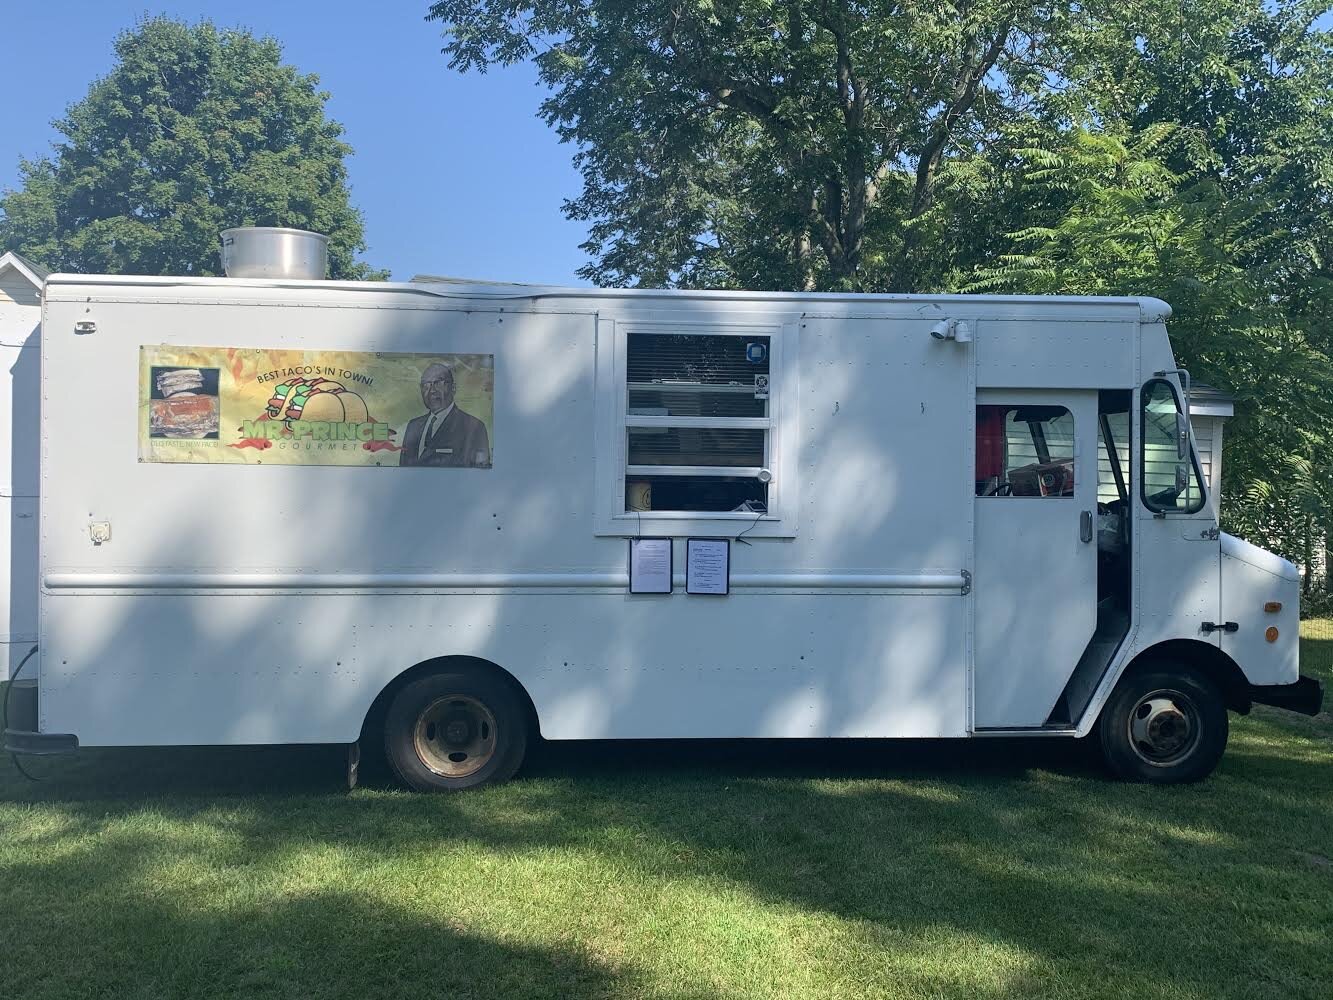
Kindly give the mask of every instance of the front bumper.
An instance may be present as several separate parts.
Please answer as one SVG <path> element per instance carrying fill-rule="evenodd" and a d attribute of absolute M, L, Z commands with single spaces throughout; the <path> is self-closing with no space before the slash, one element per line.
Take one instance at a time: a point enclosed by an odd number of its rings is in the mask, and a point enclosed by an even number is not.
<path fill-rule="evenodd" d="M 1250 685 L 1250 697 L 1253 702 L 1290 710 L 1310 716 L 1318 715 L 1322 708 L 1324 693 L 1322 681 L 1302 674 L 1296 683 L 1285 685 Z"/>

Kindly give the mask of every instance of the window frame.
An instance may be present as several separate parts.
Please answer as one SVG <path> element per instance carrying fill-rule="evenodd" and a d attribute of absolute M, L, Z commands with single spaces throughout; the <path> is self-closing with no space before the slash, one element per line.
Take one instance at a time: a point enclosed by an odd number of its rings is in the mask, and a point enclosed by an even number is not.
<path fill-rule="evenodd" d="M 1209 487 L 1203 475 L 1194 441 L 1192 420 L 1182 402 L 1178 388 L 1171 380 L 1161 377 L 1153 377 L 1140 385 L 1137 403 L 1137 414 L 1139 434 L 1139 495 L 1142 506 L 1154 516 L 1195 516 L 1205 511 L 1210 499 Z M 1159 383 L 1165 385 L 1169 390 L 1178 414 L 1185 413 L 1189 438 L 1189 456 L 1195 478 L 1199 488 L 1199 499 L 1189 508 L 1159 508 L 1149 500 L 1146 464 L 1147 435 L 1146 400 L 1150 387 Z"/>
<path fill-rule="evenodd" d="M 798 451 L 796 424 L 798 394 L 796 360 L 798 353 L 798 324 L 736 320 L 716 322 L 616 319 L 600 317 L 597 324 L 597 360 L 596 405 L 597 412 L 595 534 L 599 536 L 633 537 L 643 534 L 677 537 L 706 534 L 721 537 L 796 537 L 799 506 Z M 627 375 L 628 339 L 631 334 L 665 334 L 767 337 L 769 342 L 769 392 L 767 417 L 687 417 L 629 415 Z M 725 511 L 626 511 L 625 480 L 635 469 L 647 475 L 663 476 L 662 468 L 672 468 L 677 475 L 735 475 L 738 471 L 758 473 L 760 467 L 707 466 L 689 467 L 629 466 L 628 461 L 628 430 L 634 426 L 757 427 L 767 431 L 766 466 L 773 478 L 767 485 L 768 510 L 765 514 Z"/>

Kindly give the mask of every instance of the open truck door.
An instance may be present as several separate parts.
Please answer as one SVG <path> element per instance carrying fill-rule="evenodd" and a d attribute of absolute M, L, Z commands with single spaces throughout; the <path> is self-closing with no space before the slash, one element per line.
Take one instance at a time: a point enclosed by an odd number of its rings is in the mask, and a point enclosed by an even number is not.
<path fill-rule="evenodd" d="M 975 625 L 972 723 L 976 729 L 1024 729 L 1044 726 L 1097 627 L 1098 433 L 1098 392 L 1094 390 L 984 390 L 977 391 L 977 473 L 975 507 Z"/>

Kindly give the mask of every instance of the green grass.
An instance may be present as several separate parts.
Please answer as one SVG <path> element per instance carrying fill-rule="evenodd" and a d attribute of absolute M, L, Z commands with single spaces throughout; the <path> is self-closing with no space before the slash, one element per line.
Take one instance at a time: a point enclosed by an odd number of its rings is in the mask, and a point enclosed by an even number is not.
<path fill-rule="evenodd" d="M 85 752 L 75 760 L 34 762 L 41 783 L 26 783 L 6 760 L 0 772 L 0 989 L 6 997 L 611 997 L 937 997 L 1328 998 L 1333 966 L 1333 721 L 1262 709 L 1233 723 L 1231 746 L 1217 774 L 1199 786 L 1155 789 L 1106 780 L 1087 747 L 1064 744 L 735 744 L 547 747 L 510 786 L 456 797 L 415 796 L 382 787 L 340 790 L 341 755 L 328 749 Z M 1325 640 L 1307 640 L 1303 668 L 1333 680 L 1333 622 Z"/>

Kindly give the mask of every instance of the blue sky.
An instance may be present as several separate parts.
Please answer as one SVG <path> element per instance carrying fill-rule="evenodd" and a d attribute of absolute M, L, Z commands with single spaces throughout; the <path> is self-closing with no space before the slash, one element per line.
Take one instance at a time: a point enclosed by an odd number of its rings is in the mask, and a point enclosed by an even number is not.
<path fill-rule="evenodd" d="M 568 284 L 586 257 L 578 248 L 586 228 L 562 218 L 561 202 L 579 193 L 579 178 L 571 163 L 573 147 L 562 146 L 535 113 L 543 94 L 530 67 L 463 75 L 448 70 L 438 25 L 424 21 L 428 0 L 394 0 L 378 4 L 332 0 L 124 3 L 113 0 L 59 0 L 42 4 L 6 3 L 0 74 L 7 98 L 0 101 L 0 189 L 18 185 L 18 158 L 45 155 L 55 134 L 49 123 L 84 95 L 90 82 L 111 70 L 113 37 L 145 15 L 162 13 L 192 21 L 207 18 L 222 26 L 244 26 L 282 41 L 287 61 L 316 74 L 331 95 L 327 112 L 342 124 L 356 153 L 348 162 L 354 202 L 365 214 L 369 249 L 364 258 L 403 280 L 415 273 Z"/>

